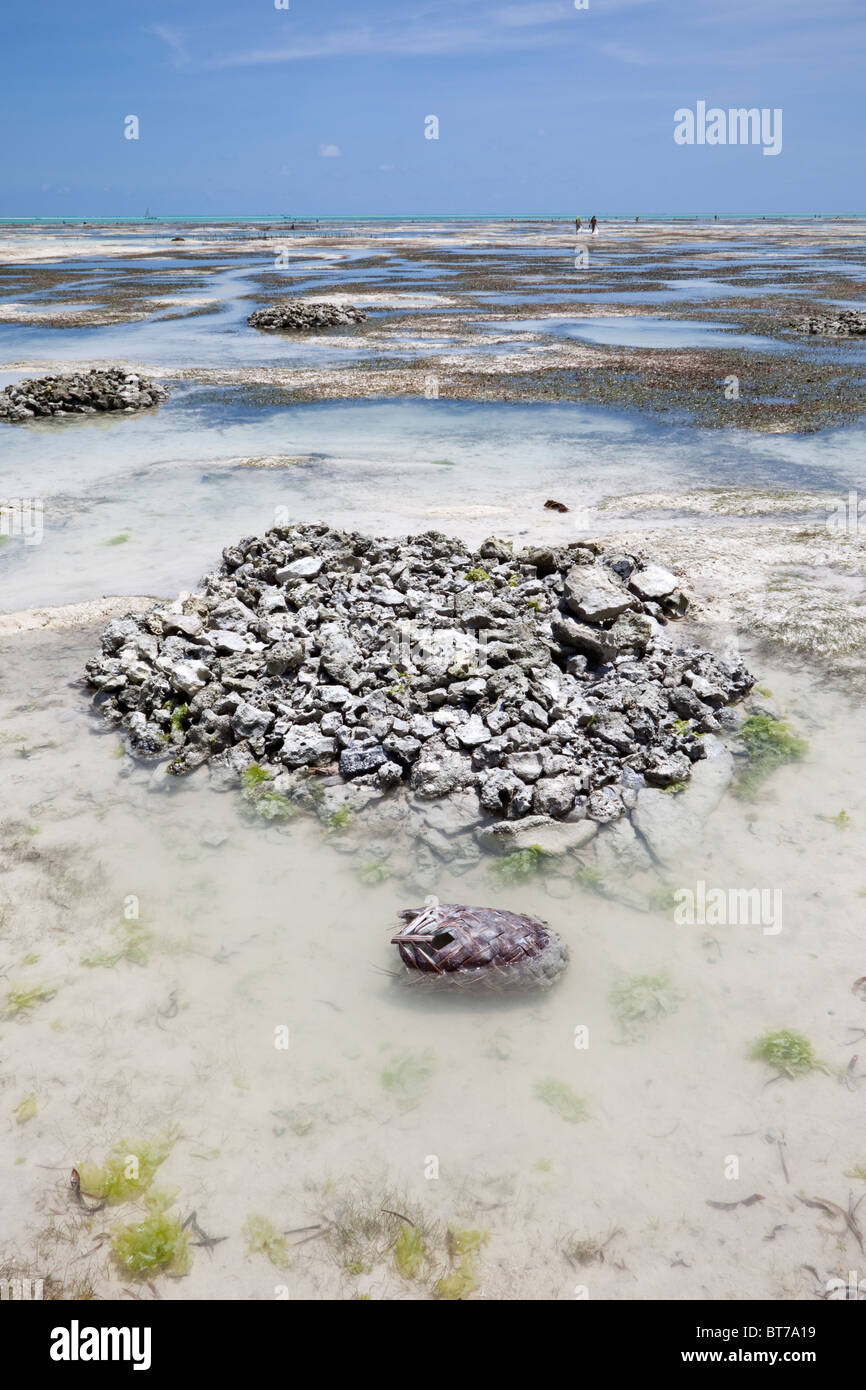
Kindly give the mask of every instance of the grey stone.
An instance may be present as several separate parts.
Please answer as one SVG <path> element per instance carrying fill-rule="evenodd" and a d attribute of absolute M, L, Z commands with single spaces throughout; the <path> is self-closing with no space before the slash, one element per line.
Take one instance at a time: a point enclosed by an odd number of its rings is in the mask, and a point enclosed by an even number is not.
<path fill-rule="evenodd" d="M 532 804 L 532 794 L 524 782 L 513 773 L 502 768 L 479 773 L 477 783 L 481 805 L 487 811 L 493 814 L 504 815 L 511 819 L 527 814 Z"/>
<path fill-rule="evenodd" d="M 164 632 L 169 633 L 176 633 L 191 638 L 200 637 L 203 631 L 203 624 L 201 618 L 196 614 L 173 614 L 168 612 L 163 619 Z"/>
<path fill-rule="evenodd" d="M 659 600 L 672 593 L 677 587 L 676 577 L 660 565 L 651 564 L 633 573 L 629 581 L 629 588 L 641 598 L 648 600 Z"/>
<path fill-rule="evenodd" d="M 412 767 L 410 779 L 411 786 L 419 797 L 433 799 L 446 795 L 469 780 L 470 764 L 463 756 L 444 747 L 434 748 L 431 740 L 424 747 Z"/>
<path fill-rule="evenodd" d="M 277 572 L 277 579 L 283 579 L 290 577 L 309 579 L 315 578 L 321 573 L 324 563 L 323 559 L 313 555 L 301 557 L 293 561 Z"/>
<path fill-rule="evenodd" d="M 285 736 L 279 755 L 280 761 L 290 768 L 319 765 L 332 761 L 336 754 L 336 744 L 333 738 L 322 734 L 315 725 L 293 726 Z"/>
<path fill-rule="evenodd" d="M 636 612 L 629 612 L 620 615 L 613 624 L 608 635 L 612 644 L 620 651 L 635 651 L 642 655 L 655 636 L 661 631 L 659 625 L 650 615 Z"/>
<path fill-rule="evenodd" d="M 604 662 L 612 661 L 619 653 L 620 647 L 612 632 L 599 627 L 592 627 L 578 622 L 566 615 L 559 615 L 552 620 L 552 630 L 554 638 L 565 646 L 573 648 L 585 656 L 590 656 Z M 569 665 L 569 674 L 578 675 L 585 671 L 587 663 L 583 660 L 582 665 L 574 669 Z"/>
<path fill-rule="evenodd" d="M 605 824 L 616 819 L 623 814 L 625 809 L 619 792 L 615 787 L 606 786 L 589 793 L 587 808 L 587 814 L 589 818 L 600 823 Z"/>
<path fill-rule="evenodd" d="M 535 784 L 531 807 L 535 813 L 556 818 L 566 815 L 573 808 L 577 787 L 576 778 L 566 775 L 554 777 L 544 777 Z"/>
<path fill-rule="evenodd" d="M 231 726 L 238 739 L 250 738 L 266 733 L 274 723 L 274 715 L 270 711 L 261 709 L 247 702 L 240 702 L 231 718 Z"/>
<path fill-rule="evenodd" d="M 420 740 L 411 736 L 395 736 L 393 733 L 383 739 L 383 747 L 389 758 L 405 766 L 409 766 L 418 757 L 422 746 Z"/>
<path fill-rule="evenodd" d="M 190 697 L 198 693 L 211 679 L 210 669 L 200 661 L 172 661 L 165 658 L 158 658 L 157 665 L 166 675 L 173 689 L 179 694 Z"/>
<path fill-rule="evenodd" d="M 380 744 L 365 744 L 353 743 L 344 748 L 340 755 L 339 765 L 341 775 L 348 779 L 377 771 L 389 761 L 384 749 Z"/>
<path fill-rule="evenodd" d="M 568 609 L 587 622 L 599 622 L 609 619 L 613 619 L 634 606 L 634 600 L 624 587 L 614 582 L 599 566 L 574 566 L 565 577 L 565 601 Z"/>
<path fill-rule="evenodd" d="M 209 631 L 207 636 L 219 655 L 228 655 L 240 653 L 246 651 L 248 644 L 245 636 L 233 630 L 216 628 Z"/>
<path fill-rule="evenodd" d="M 657 787 L 666 787 L 687 780 L 691 772 L 691 764 L 689 759 L 685 754 L 679 753 L 668 754 L 659 753 L 653 755 L 648 761 L 644 773 L 647 783 Z"/>
<path fill-rule="evenodd" d="M 505 767 L 525 782 L 530 783 L 536 782 L 543 772 L 543 764 L 542 755 L 538 752 L 524 752 L 526 753 L 509 754 L 505 760 Z"/>
<path fill-rule="evenodd" d="M 376 770 L 377 779 L 383 786 L 390 787 L 394 787 L 400 783 L 403 775 L 401 766 L 398 763 L 387 761 L 378 766 Z"/>
<path fill-rule="evenodd" d="M 457 727 L 456 732 L 458 740 L 463 746 L 471 749 L 489 741 L 492 736 L 490 730 L 478 715 L 472 715 L 466 722 Z"/>

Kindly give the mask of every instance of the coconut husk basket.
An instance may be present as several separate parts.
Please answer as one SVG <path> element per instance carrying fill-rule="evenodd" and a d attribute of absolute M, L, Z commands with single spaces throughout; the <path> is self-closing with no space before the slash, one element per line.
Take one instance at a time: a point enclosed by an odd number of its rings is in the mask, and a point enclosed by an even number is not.
<path fill-rule="evenodd" d="M 544 920 L 495 908 L 438 904 L 419 909 L 406 909 L 399 914 L 405 924 L 390 940 L 398 947 L 405 970 L 402 977 L 413 984 L 436 988 L 467 989 L 496 992 L 549 988 L 564 970 L 568 960 L 567 946 Z"/>

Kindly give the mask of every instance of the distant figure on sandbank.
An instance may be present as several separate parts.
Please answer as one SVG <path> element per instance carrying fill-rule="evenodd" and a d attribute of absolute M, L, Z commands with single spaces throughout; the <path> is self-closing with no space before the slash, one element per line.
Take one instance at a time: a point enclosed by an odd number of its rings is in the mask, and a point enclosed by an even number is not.
<path fill-rule="evenodd" d="M 581 227 L 581 219 L 578 215 L 575 219 L 575 228 L 576 232 L 579 232 Z"/>
<path fill-rule="evenodd" d="M 591 235 L 597 235 L 597 219 L 595 215 L 593 215 L 590 221 Z"/>

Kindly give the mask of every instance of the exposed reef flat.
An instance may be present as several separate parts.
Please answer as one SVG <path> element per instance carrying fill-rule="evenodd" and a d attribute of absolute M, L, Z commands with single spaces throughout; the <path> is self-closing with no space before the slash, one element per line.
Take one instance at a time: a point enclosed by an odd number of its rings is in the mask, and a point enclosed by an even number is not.
<path fill-rule="evenodd" d="M 10 366 L 29 372 L 62 370 L 66 324 L 92 324 L 80 357 L 97 366 L 118 359 L 135 371 L 229 387 L 240 403 L 365 399 L 411 395 L 467 400 L 590 402 L 708 425 L 777 433 L 809 432 L 854 421 L 864 414 L 862 334 L 850 331 L 796 332 L 798 322 L 852 323 L 863 311 L 863 225 L 858 219 L 747 222 L 604 224 L 591 243 L 556 221 L 391 226 L 291 227 L 274 224 L 210 228 L 182 227 L 184 242 L 172 245 L 173 228 L 88 228 L 7 230 L 0 242 L 6 263 L 0 271 L 1 316 L 25 329 Z M 263 363 L 260 336 L 236 330 L 279 300 L 372 315 L 295 342 L 314 349 L 307 358 L 288 349 Z M 167 319 L 202 322 L 224 335 L 224 352 L 213 354 L 214 336 L 184 335 L 185 353 L 170 349 L 175 339 L 151 330 Z M 604 342 L 563 335 L 563 319 L 571 319 L 583 336 L 587 318 L 605 327 Z M 127 336 L 110 344 L 94 326 L 126 324 Z M 656 334 L 631 331 L 645 315 L 656 321 Z M 97 272 L 79 261 L 93 254 L 105 260 Z M 325 364 L 314 355 L 326 344 L 334 359 Z"/>

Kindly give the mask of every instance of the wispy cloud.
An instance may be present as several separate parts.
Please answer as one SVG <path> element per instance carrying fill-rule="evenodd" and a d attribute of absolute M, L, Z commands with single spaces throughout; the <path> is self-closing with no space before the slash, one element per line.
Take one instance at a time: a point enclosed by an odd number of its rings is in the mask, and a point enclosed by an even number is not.
<path fill-rule="evenodd" d="M 572 0 L 520 0 L 484 6 L 474 0 L 418 0 L 411 6 L 366 3 L 363 22 L 353 20 L 354 4 L 336 4 L 336 22 L 323 27 L 317 11 L 290 11 L 292 24 L 275 30 L 257 20 L 254 42 L 249 41 L 250 25 L 244 24 L 246 46 L 234 45 L 214 53 L 209 29 L 188 35 L 161 23 L 146 30 L 163 41 L 172 67 L 215 70 L 345 59 L 431 57 L 542 51 L 573 42 L 612 61 L 636 67 L 687 68 L 707 60 L 707 44 L 711 41 L 713 65 L 754 67 L 757 53 L 763 65 L 794 64 L 837 50 L 837 60 L 844 64 L 863 50 L 864 26 L 856 17 L 863 0 L 823 0 L 820 9 L 807 0 L 739 0 L 726 0 L 724 5 L 682 7 L 681 0 L 590 0 L 589 10 L 577 11 Z M 670 24 L 676 20 L 677 43 L 670 43 Z M 617 27 L 616 37 L 610 37 L 610 23 Z"/>
<path fill-rule="evenodd" d="M 340 147 L 334 144 L 320 144 L 318 148 L 318 156 L 324 158 L 339 158 L 342 154 Z"/>
<path fill-rule="evenodd" d="M 503 34 L 499 39 L 477 27 L 463 28 L 459 31 L 450 28 L 428 29 L 413 26 L 402 32 L 392 30 L 384 32 L 369 28 L 347 30 L 297 43 L 288 48 L 246 50 L 209 60 L 204 66 L 212 68 L 223 68 L 286 63 L 331 58 L 377 56 L 440 56 L 496 50 L 546 46 L 550 40 L 538 35 L 530 41 L 515 38 L 510 43 Z"/>
<path fill-rule="evenodd" d="M 162 40 L 168 46 L 170 59 L 174 67 L 183 67 L 188 65 L 189 57 L 183 39 L 176 31 L 164 25 L 156 24 L 149 27 L 146 31 Z"/>
<path fill-rule="evenodd" d="M 198 58 L 194 66 L 213 69 L 269 65 L 345 57 L 458 55 L 491 51 L 535 49 L 551 46 L 558 41 L 557 34 L 570 27 L 575 33 L 582 17 L 568 0 L 544 0 L 540 3 L 516 3 L 480 10 L 475 2 L 468 4 L 463 0 L 441 0 L 396 14 L 392 11 L 369 14 L 364 23 L 319 30 L 309 23 L 288 43 L 249 47 Z M 150 29 L 167 43 L 174 66 L 190 62 L 184 40 L 173 30 L 159 24 Z M 641 4 L 649 0 L 611 0 L 615 3 Z M 200 50 L 203 43 L 189 44 Z"/>

